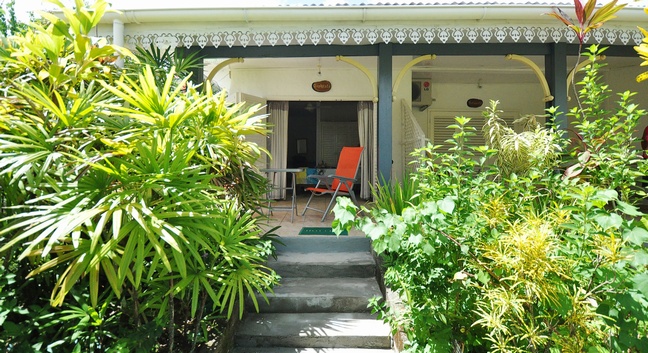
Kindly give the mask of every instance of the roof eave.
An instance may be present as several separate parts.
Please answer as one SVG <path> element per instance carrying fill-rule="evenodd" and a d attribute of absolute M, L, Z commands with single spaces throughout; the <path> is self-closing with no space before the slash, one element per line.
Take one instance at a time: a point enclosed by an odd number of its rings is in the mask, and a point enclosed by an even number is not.
<path fill-rule="evenodd" d="M 551 22 L 556 20 L 542 14 L 551 12 L 551 6 L 545 5 L 469 5 L 401 6 L 397 7 L 393 6 L 356 6 L 334 7 L 271 7 L 225 8 L 155 9 L 129 10 L 110 12 L 103 17 L 102 22 L 107 23 L 117 20 L 127 23 L 158 23 L 162 22 L 173 23 L 207 22 L 216 23 L 253 23 L 257 22 L 286 24 L 298 22 L 337 22 L 341 21 L 352 22 L 389 22 L 430 21 L 534 21 Z M 641 8 L 625 8 L 618 12 L 614 22 L 629 22 L 640 23 L 646 21 L 648 17 Z"/>

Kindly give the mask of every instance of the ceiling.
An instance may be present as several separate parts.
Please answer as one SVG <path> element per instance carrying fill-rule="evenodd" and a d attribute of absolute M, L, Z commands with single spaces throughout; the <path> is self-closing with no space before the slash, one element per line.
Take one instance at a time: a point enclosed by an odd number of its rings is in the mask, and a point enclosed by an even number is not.
<path fill-rule="evenodd" d="M 537 82 L 537 78 L 532 70 L 524 63 L 513 60 L 508 60 L 503 56 L 438 56 L 433 60 L 426 60 L 412 67 L 412 79 L 418 79 L 423 78 L 430 79 L 435 82 L 468 83 L 476 83 L 480 80 L 484 82 L 515 83 Z M 291 69 L 310 68 L 314 70 L 341 69 L 354 69 L 347 63 L 339 61 L 332 57 L 323 57 L 321 58 L 255 58 L 245 59 L 244 63 L 235 63 L 237 67 L 251 70 L 272 68 L 281 69 Z M 636 67 L 640 71 L 641 58 L 635 57 L 626 58 L 616 57 L 608 57 L 604 60 L 609 69 L 623 67 Z M 378 60 L 374 57 L 353 57 L 352 59 L 371 69 L 375 69 Z M 542 56 L 529 56 L 530 59 L 544 71 L 544 61 Z M 206 73 L 221 60 L 209 58 L 206 62 Z M 404 65 L 412 58 L 395 58 L 393 62 Z M 570 68 L 576 64 L 576 58 L 570 58 L 566 66 Z"/>
<path fill-rule="evenodd" d="M 420 63 L 412 68 L 412 78 L 417 79 L 423 78 L 430 79 L 435 82 L 470 83 L 476 83 L 480 81 L 490 82 L 494 80 L 503 83 L 518 83 L 533 82 L 537 81 L 534 72 L 527 66 L 520 62 L 512 60 L 508 60 L 503 56 L 438 56 L 433 60 L 427 60 Z M 542 57 L 528 57 L 542 68 L 544 64 L 543 63 Z"/>

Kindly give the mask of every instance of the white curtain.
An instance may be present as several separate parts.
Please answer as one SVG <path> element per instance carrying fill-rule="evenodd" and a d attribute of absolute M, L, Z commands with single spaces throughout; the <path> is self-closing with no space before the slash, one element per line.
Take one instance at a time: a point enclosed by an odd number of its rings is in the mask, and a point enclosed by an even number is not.
<path fill-rule="evenodd" d="M 289 105 L 286 100 L 281 102 L 268 102 L 268 122 L 272 131 L 270 135 L 270 140 L 269 151 L 272 157 L 269 164 L 269 168 L 281 169 L 285 169 L 287 165 L 288 123 L 288 111 Z M 275 173 L 273 190 L 270 196 L 274 199 L 286 199 L 286 173 Z"/>
<path fill-rule="evenodd" d="M 360 145 L 364 147 L 364 151 L 361 160 L 361 172 L 360 181 L 361 179 L 360 197 L 364 199 L 369 199 L 371 195 L 370 185 L 376 185 L 376 171 L 377 167 L 376 162 L 376 139 L 377 135 L 375 130 L 377 125 L 376 123 L 377 115 L 376 117 L 377 110 L 374 102 L 363 101 L 358 103 L 358 125 Z"/>

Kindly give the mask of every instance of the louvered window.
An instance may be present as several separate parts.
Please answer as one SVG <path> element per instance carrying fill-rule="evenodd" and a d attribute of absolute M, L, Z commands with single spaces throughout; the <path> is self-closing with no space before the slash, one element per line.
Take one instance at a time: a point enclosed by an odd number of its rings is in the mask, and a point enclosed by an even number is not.
<path fill-rule="evenodd" d="M 333 167 L 337 165 L 338 159 L 343 146 L 359 146 L 358 123 L 356 122 L 339 122 L 322 121 L 320 125 L 320 134 L 319 139 L 320 143 L 319 147 L 321 159 L 325 165 Z"/>
<path fill-rule="evenodd" d="M 463 116 L 471 119 L 466 126 L 475 127 L 474 136 L 467 137 L 467 145 L 472 146 L 478 146 L 485 145 L 485 141 L 482 132 L 482 128 L 485 122 L 485 118 L 481 115 L 481 111 L 457 111 L 453 112 L 447 111 L 429 111 L 428 120 L 428 130 L 427 135 L 433 145 L 439 145 L 443 146 L 436 151 L 446 154 L 453 145 L 445 141 L 451 139 L 456 130 L 447 127 L 451 125 L 456 125 L 455 117 L 459 116 Z M 500 116 L 511 128 L 514 120 L 520 115 L 508 112 Z M 519 127 L 515 126 L 514 129 L 519 132 Z"/>

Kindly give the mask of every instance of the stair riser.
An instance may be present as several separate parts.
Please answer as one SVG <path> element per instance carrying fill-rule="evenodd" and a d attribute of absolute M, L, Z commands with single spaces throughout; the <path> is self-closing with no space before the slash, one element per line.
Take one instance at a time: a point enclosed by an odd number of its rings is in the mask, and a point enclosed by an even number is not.
<path fill-rule="evenodd" d="M 391 339 L 389 327 L 371 314 L 367 306 L 371 297 L 382 296 L 376 278 L 376 263 L 370 251 L 369 239 L 358 237 L 289 237 L 282 239 L 287 246 L 279 246 L 278 258 L 267 263 L 283 278 L 272 294 L 267 292 L 268 304 L 261 295 L 256 295 L 261 314 L 254 314 L 256 310 L 249 299 L 247 303 L 248 314 L 237 330 L 234 345 L 238 353 L 327 353 L 390 353 Z"/>
<path fill-rule="evenodd" d="M 240 347 L 235 349 L 230 353 L 396 353 L 390 349 L 373 349 L 351 348 L 302 348 L 276 347 L 272 348 L 264 347 Z"/>
<path fill-rule="evenodd" d="M 362 278 L 375 276 L 375 264 L 353 265 L 304 265 L 285 263 L 275 263 L 270 266 L 283 278 L 294 277 L 324 278 L 337 277 L 343 277 L 347 278 L 360 277 Z"/>
<path fill-rule="evenodd" d="M 270 298 L 269 306 L 265 301 L 259 300 L 259 309 L 261 313 L 307 313 L 330 312 L 351 312 L 355 313 L 370 312 L 368 306 L 369 298 L 349 297 L 322 297 L 296 298 Z"/>
<path fill-rule="evenodd" d="M 309 348 L 340 348 L 389 349 L 391 346 L 391 341 L 389 337 L 361 337 L 357 336 L 317 337 L 308 337 L 290 336 L 280 337 L 274 336 L 270 337 L 264 336 L 256 336 L 252 337 L 244 336 L 236 336 L 236 347 L 280 347 Z"/>
<path fill-rule="evenodd" d="M 346 237 L 324 236 L 301 236 L 297 237 L 282 237 L 281 241 L 285 244 L 283 245 L 278 245 L 277 249 L 280 255 L 284 251 L 308 253 L 324 253 L 347 252 L 365 252 L 371 249 L 370 239 L 363 237 Z"/>

